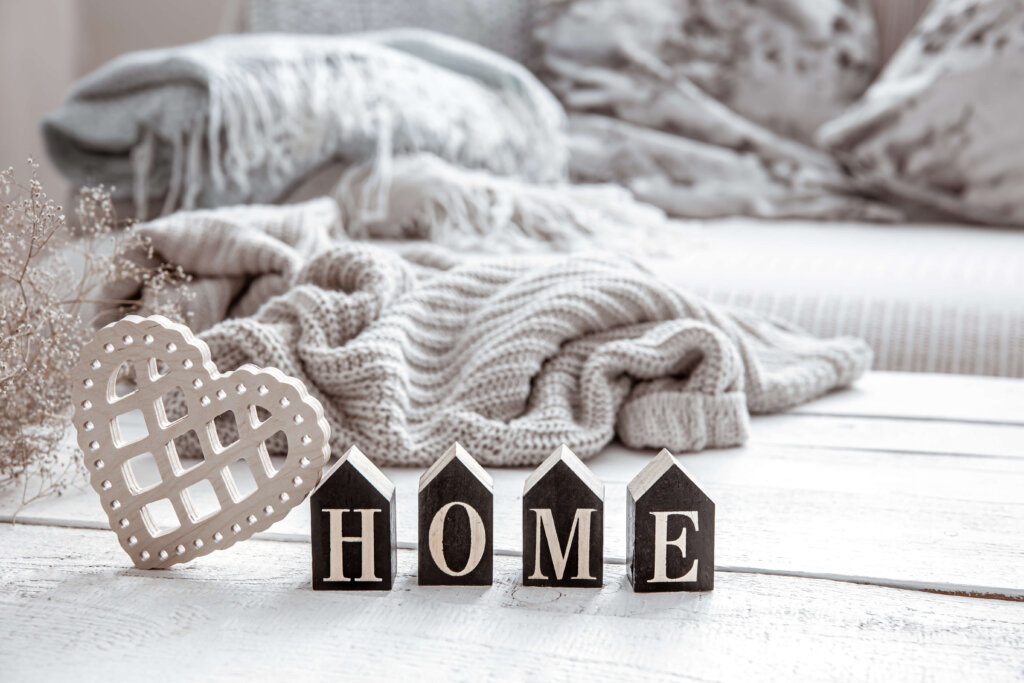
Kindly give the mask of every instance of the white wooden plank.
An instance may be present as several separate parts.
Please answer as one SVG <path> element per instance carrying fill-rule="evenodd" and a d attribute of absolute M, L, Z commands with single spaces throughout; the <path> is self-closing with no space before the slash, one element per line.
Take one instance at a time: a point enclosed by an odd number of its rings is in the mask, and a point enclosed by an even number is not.
<path fill-rule="evenodd" d="M 838 391 L 793 409 L 793 413 L 815 415 L 885 417 L 926 420 L 941 420 L 1024 425 L 1024 381 L 1006 378 L 918 373 L 872 372 L 864 376 L 852 387 Z"/>
<path fill-rule="evenodd" d="M 387 593 L 314 593 L 310 588 L 309 550 L 303 545 L 254 540 L 167 571 L 127 568 L 119 548 L 95 531 L 0 525 L 0 619 L 5 633 L 0 642 L 0 669 L 9 680 L 114 680 L 147 678 L 255 680 L 265 678 L 371 680 L 515 678 L 523 681 L 570 677 L 577 680 L 895 680 L 1009 680 L 1024 670 L 1024 610 L 1014 603 L 788 577 L 719 573 L 712 594 L 633 594 L 620 565 L 609 569 L 603 590 L 521 587 L 521 568 L 516 558 L 497 557 L 493 587 L 417 587 L 414 552 L 400 550 L 397 588 Z"/>
<path fill-rule="evenodd" d="M 822 450 L 753 444 L 748 447 L 686 455 L 684 462 L 717 501 L 717 561 L 720 566 L 812 576 L 845 577 L 853 581 L 1024 597 L 1024 459 L 902 454 L 864 451 Z M 653 452 L 638 452 L 614 445 L 587 463 L 606 486 L 606 561 L 621 563 L 625 555 L 625 485 L 646 463 Z M 521 491 L 528 469 L 492 469 L 495 494 L 495 547 L 498 552 L 517 554 L 521 551 Z M 91 492 L 51 500 L 27 511 L 33 518 L 102 525 L 105 515 Z M 416 482 L 422 470 L 389 468 L 385 471 L 397 486 L 399 544 L 416 547 Z M 301 505 L 268 532 L 276 539 L 309 540 L 308 505 Z"/>
<path fill-rule="evenodd" d="M 754 418 L 751 422 L 750 441 L 756 443 L 821 448 L 862 449 L 900 453 L 929 453 L 1024 458 L 1024 425 L 1012 425 L 941 421 L 922 421 L 882 418 L 844 417 L 788 413 Z"/>

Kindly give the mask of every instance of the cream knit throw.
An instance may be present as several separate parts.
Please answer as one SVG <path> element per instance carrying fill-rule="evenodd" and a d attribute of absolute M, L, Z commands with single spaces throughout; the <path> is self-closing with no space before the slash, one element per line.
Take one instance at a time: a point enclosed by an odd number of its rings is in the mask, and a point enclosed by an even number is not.
<path fill-rule="evenodd" d="M 620 257 L 589 255 L 535 255 L 506 258 L 456 256 L 431 244 L 402 251 L 350 241 L 341 233 L 337 203 L 324 199 L 290 207 L 248 207 L 180 213 L 140 227 L 151 238 L 159 257 L 181 265 L 196 276 L 200 292 L 243 317 L 227 319 L 200 333 L 222 371 L 247 363 L 275 367 L 302 380 L 325 407 L 335 455 L 355 443 L 379 464 L 424 466 L 457 439 L 485 465 L 533 465 L 564 442 L 584 457 L 595 454 L 616 436 L 629 446 L 690 451 L 741 444 L 747 436 L 748 414 L 781 411 L 856 380 L 871 364 L 871 352 L 863 342 L 848 337 L 822 341 L 763 317 L 719 308 L 662 282 L 640 266 Z"/>

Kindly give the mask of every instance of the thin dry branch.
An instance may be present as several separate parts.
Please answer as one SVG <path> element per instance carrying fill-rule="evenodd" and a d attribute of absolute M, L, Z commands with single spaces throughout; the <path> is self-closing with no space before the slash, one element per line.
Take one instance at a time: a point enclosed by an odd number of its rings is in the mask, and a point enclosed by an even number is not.
<path fill-rule="evenodd" d="M 78 198 L 78 235 L 72 236 L 62 208 L 47 197 L 37 176 L 38 165 L 29 159 L 30 177 L 24 184 L 17 181 L 13 168 L 0 172 L 0 489 L 20 487 L 20 506 L 63 491 L 82 474 L 79 450 L 71 443 L 69 372 L 77 361 L 82 345 L 91 337 L 93 313 L 86 315 L 86 307 L 113 309 L 123 314 L 139 308 L 139 301 L 104 298 L 103 289 L 113 282 L 156 283 L 157 289 L 187 280 L 179 270 L 168 266 L 144 267 L 129 255 L 152 253 L 149 244 L 128 225 L 118 220 L 110 194 L 104 187 L 81 189 Z M 159 312 L 174 317 L 183 318 L 179 305 L 169 304 Z"/>

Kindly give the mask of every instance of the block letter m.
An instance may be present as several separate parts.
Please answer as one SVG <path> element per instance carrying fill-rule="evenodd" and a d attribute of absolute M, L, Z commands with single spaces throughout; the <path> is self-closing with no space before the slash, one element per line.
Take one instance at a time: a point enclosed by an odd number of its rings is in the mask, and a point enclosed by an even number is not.
<path fill-rule="evenodd" d="M 548 508 L 531 509 L 536 515 L 536 538 L 535 569 L 529 579 L 547 579 L 541 569 L 541 538 L 546 535 L 549 551 L 558 581 L 563 578 L 570 548 L 579 530 L 577 573 L 574 579 L 595 579 L 590 573 L 590 554 L 591 516 L 597 509 L 577 508 L 564 550 L 559 545 L 552 510 Z"/>

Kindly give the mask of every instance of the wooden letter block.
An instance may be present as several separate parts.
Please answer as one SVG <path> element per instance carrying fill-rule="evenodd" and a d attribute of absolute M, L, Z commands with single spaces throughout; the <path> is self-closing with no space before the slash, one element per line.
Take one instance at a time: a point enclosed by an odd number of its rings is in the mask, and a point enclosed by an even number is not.
<path fill-rule="evenodd" d="M 422 475 L 419 482 L 418 555 L 418 579 L 420 585 L 491 585 L 493 577 L 493 479 L 462 446 L 456 443 Z"/>
<path fill-rule="evenodd" d="M 636 592 L 687 591 L 705 591 L 713 589 L 714 577 L 715 504 L 696 481 L 670 452 L 663 449 L 627 486 L 627 572 Z"/>
<path fill-rule="evenodd" d="M 529 586 L 601 587 L 603 583 L 604 486 L 597 478 L 567 446 L 562 445 L 529 476 L 523 488 L 523 584 Z"/>
<path fill-rule="evenodd" d="M 393 585 L 397 567 L 395 485 L 353 445 L 330 470 L 310 496 L 313 590 L 390 590 Z"/>

